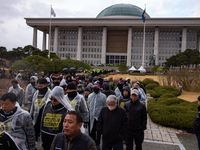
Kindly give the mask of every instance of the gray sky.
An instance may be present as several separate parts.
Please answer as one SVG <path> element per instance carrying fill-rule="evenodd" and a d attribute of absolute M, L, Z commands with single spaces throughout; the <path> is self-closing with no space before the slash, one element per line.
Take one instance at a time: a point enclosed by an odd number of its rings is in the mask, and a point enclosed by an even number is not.
<path fill-rule="evenodd" d="M 146 3 L 146 11 L 150 16 L 151 18 L 180 17 L 200 17 L 200 0 L 141 0 L 137 1 L 129 0 L 93 0 L 89 0 L 85 1 L 81 0 L 35 0 L 0 0 L 1 3 L 0 8 L 0 46 L 5 46 L 8 50 L 12 50 L 12 48 L 23 47 L 27 45 L 32 45 L 33 35 L 33 28 L 27 26 L 24 18 L 50 18 L 50 6 L 51 4 L 56 14 L 56 18 L 94 18 L 105 8 L 115 4 L 122 3 L 127 3 L 138 6 L 143 9 Z M 38 42 L 37 44 L 39 49 L 42 49 L 42 33 L 38 30 Z"/>

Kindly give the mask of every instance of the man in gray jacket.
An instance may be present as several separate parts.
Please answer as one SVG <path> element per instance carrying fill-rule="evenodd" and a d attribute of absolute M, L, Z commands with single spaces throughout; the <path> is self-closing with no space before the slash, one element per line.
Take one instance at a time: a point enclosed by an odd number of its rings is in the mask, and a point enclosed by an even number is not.
<path fill-rule="evenodd" d="M 37 82 L 38 78 L 36 76 L 32 76 L 30 79 L 30 82 L 27 86 L 25 96 L 25 107 L 27 104 L 28 110 L 29 111 L 30 111 L 32 103 L 33 96 L 36 91 Z"/>
<path fill-rule="evenodd" d="M 11 93 L 5 93 L 1 98 L 0 118 L 0 149 L 3 150 L 10 149 L 27 150 L 35 150 L 35 135 L 34 128 L 33 126 L 31 117 L 29 113 L 21 108 L 17 103 L 16 105 L 17 98 L 15 94 Z M 28 148 L 26 146 L 27 144 Z"/>
<path fill-rule="evenodd" d="M 22 106 L 24 99 L 24 89 L 20 87 L 17 80 L 13 80 L 11 81 L 12 87 L 9 88 L 8 93 L 14 93 L 15 94 L 17 98 L 17 102 L 18 102 L 20 106 Z"/>

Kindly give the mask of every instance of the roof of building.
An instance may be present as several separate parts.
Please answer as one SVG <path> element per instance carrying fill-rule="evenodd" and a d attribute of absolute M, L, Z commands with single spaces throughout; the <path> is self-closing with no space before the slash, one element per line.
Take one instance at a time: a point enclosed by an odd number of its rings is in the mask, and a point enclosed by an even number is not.
<path fill-rule="evenodd" d="M 143 9 L 140 8 L 140 7 L 133 5 L 129 4 L 125 4 L 121 3 L 123 4 L 116 4 L 108 7 L 103 10 L 98 14 L 96 18 L 107 17 L 126 17 L 124 16 L 133 17 L 142 17 Z M 150 18 L 150 17 L 146 12 L 146 18 Z"/>

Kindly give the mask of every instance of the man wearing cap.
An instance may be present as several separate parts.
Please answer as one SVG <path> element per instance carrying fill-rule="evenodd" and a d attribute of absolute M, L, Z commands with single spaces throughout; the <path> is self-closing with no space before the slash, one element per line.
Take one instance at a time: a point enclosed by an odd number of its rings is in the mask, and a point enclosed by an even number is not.
<path fill-rule="evenodd" d="M 83 116 L 83 120 L 84 122 L 88 122 L 88 111 L 85 100 L 84 101 L 84 97 L 77 92 L 76 86 L 73 82 L 69 82 L 67 88 L 67 93 L 66 97 L 68 101 L 71 105 L 76 111 L 81 113 Z"/>
<path fill-rule="evenodd" d="M 133 150 L 133 139 L 134 139 L 136 147 L 136 150 L 142 150 L 142 145 L 144 138 L 144 131 L 146 128 L 147 121 L 147 117 L 146 106 L 138 100 L 139 96 L 139 92 L 138 89 L 133 89 L 131 92 L 131 101 L 126 102 L 124 107 L 127 113 L 129 120 L 125 134 L 125 138 L 127 149 L 128 150 Z"/>
<path fill-rule="evenodd" d="M 109 95 L 115 95 L 115 92 L 114 91 L 110 89 L 110 85 L 107 83 L 105 83 L 104 86 L 104 90 L 101 92 L 106 95 L 107 98 Z"/>
<path fill-rule="evenodd" d="M 200 96 L 197 98 L 198 102 L 198 112 L 196 117 L 194 121 L 193 128 L 193 133 L 196 134 L 197 139 L 198 143 L 199 150 L 200 148 Z"/>
<path fill-rule="evenodd" d="M 122 94 L 121 92 L 123 88 L 124 84 L 123 82 L 118 82 L 117 87 L 115 90 L 115 94 L 118 99 Z"/>
<path fill-rule="evenodd" d="M 146 95 L 143 89 L 139 87 L 140 86 L 136 83 L 135 82 L 132 86 L 132 89 L 138 89 L 139 93 L 140 97 L 139 95 L 139 100 L 145 104 L 146 106 L 145 101 L 146 99 Z"/>
<path fill-rule="evenodd" d="M 53 77 L 53 85 L 51 89 L 53 89 L 55 87 L 60 85 L 61 78 L 59 77 Z"/>
<path fill-rule="evenodd" d="M 115 95 L 111 95 L 107 97 L 107 107 L 102 108 L 100 114 L 98 118 L 98 128 L 99 132 L 103 135 L 103 139 L 102 150 L 111 150 L 113 147 L 113 150 L 123 150 L 123 146 L 122 135 L 123 135 L 126 128 L 126 126 L 128 123 L 128 118 L 125 110 L 117 105 L 117 99 Z"/>
<path fill-rule="evenodd" d="M 96 143 L 97 147 L 98 148 L 99 148 L 100 140 L 100 136 L 101 136 L 99 132 L 96 133 L 97 129 L 97 125 L 98 117 L 102 108 L 105 107 L 106 107 L 106 95 L 100 92 L 100 85 L 97 83 L 96 82 L 93 86 L 93 92 L 89 95 L 88 99 L 88 103 L 90 116 L 90 135 Z"/>
<path fill-rule="evenodd" d="M 111 86 L 111 89 L 115 90 L 114 89 L 114 84 L 115 86 L 113 79 L 113 77 L 111 76 L 108 81 L 108 82 Z"/>
<path fill-rule="evenodd" d="M 130 89 L 131 87 L 132 89 L 132 82 L 131 82 L 129 77 L 127 77 L 126 82 Z"/>

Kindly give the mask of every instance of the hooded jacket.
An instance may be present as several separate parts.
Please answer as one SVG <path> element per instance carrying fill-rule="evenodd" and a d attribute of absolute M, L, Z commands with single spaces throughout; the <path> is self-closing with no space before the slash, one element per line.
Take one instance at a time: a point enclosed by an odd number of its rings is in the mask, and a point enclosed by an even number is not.
<path fill-rule="evenodd" d="M 123 109 L 125 105 L 125 101 L 126 102 L 131 100 L 130 93 L 130 88 L 128 86 L 124 86 L 126 87 L 123 87 L 121 94 L 121 96 L 119 96 L 118 101 L 118 106 L 122 107 Z M 128 92 L 128 96 L 127 97 L 129 98 L 125 98 L 123 92 L 125 90 L 129 91 Z"/>
<path fill-rule="evenodd" d="M 25 96 L 25 104 L 28 104 L 28 108 L 29 112 L 32 104 L 32 102 L 33 96 L 36 91 L 36 88 L 31 85 L 31 84 L 30 82 L 27 86 Z M 35 80 L 35 87 L 37 84 L 37 80 L 39 79 L 35 76 L 32 76 L 30 79 L 34 78 Z"/>
<path fill-rule="evenodd" d="M 83 116 L 83 121 L 85 122 L 89 122 L 88 113 L 88 111 L 86 103 L 84 98 L 83 95 L 81 95 L 77 92 L 76 98 L 75 96 L 72 100 L 69 99 L 68 94 L 65 96 L 69 103 L 76 111 L 81 113 Z"/>
<path fill-rule="evenodd" d="M 66 83 L 69 84 L 67 83 L 72 82 L 72 78 L 70 74 L 68 74 L 66 78 Z M 70 77 L 70 80 L 68 80 L 68 77 Z"/>
<path fill-rule="evenodd" d="M 49 95 L 51 91 L 52 90 L 48 89 L 44 96 L 42 97 L 44 98 L 38 98 L 39 92 L 38 90 L 35 92 L 33 98 L 31 107 L 30 114 L 33 120 L 33 124 L 34 126 L 36 122 L 39 114 L 40 108 L 45 104 L 46 104 L 47 101 L 49 101 Z"/>
<path fill-rule="evenodd" d="M 107 106 L 106 99 L 106 95 L 102 93 L 99 91 L 97 94 L 93 92 L 94 93 L 91 93 L 88 97 L 88 103 L 90 115 L 90 132 L 91 132 L 93 127 L 94 121 L 95 118 L 98 122 L 98 117 L 102 108 Z"/>
<path fill-rule="evenodd" d="M 10 116 L 5 121 L 5 116 L 2 109 L 0 107 L 0 134 L 3 132 L 7 132 L 14 140 L 14 141 L 21 150 L 27 150 L 26 144 L 26 142 L 28 146 L 28 150 L 35 150 L 35 135 L 34 128 L 32 123 L 32 119 L 29 113 L 26 111 L 22 109 L 21 109 L 19 105 L 17 107 L 17 104 L 15 108 L 17 108 L 15 113 Z"/>
<path fill-rule="evenodd" d="M 20 87 L 19 83 L 16 88 L 10 87 L 8 91 L 8 93 L 14 93 L 15 94 L 17 98 L 17 102 L 18 102 L 20 106 L 22 106 L 24 99 L 24 89 Z"/>

